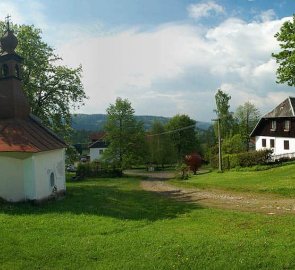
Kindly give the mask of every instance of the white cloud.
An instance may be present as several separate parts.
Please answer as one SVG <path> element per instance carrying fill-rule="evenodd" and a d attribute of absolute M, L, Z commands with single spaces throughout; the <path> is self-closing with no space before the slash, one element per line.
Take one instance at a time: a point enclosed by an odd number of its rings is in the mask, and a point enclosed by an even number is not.
<path fill-rule="evenodd" d="M 259 16 L 256 17 L 259 19 L 263 22 L 274 20 L 276 18 L 276 14 L 274 10 L 272 9 L 267 10 L 262 12 L 261 13 Z"/>
<path fill-rule="evenodd" d="M 186 113 L 199 120 L 210 120 L 213 115 L 214 103 L 214 94 L 219 87 L 229 92 L 232 97 L 231 104 L 233 109 L 247 101 L 253 101 L 263 112 L 269 109 L 292 91 L 286 86 L 276 85 L 275 80 L 276 63 L 271 57 L 271 53 L 278 49 L 278 43 L 273 36 L 287 18 L 279 20 L 246 22 L 236 18 L 230 18 L 219 25 L 210 29 L 201 28 L 187 24 L 170 24 L 161 26 L 153 31 L 141 32 L 136 29 L 132 29 L 105 36 L 86 38 L 77 42 L 68 42 L 59 51 L 68 65 L 76 66 L 82 62 L 84 72 L 83 77 L 85 88 L 90 98 L 83 112 L 103 112 L 109 104 L 113 102 L 117 96 L 127 98 L 132 102 L 137 114 L 146 114 L 171 116 L 180 113 Z"/>
<path fill-rule="evenodd" d="M 208 17 L 215 14 L 225 13 L 225 12 L 224 8 L 220 5 L 213 1 L 208 1 L 208 2 L 193 4 L 189 5 L 187 11 L 188 9 L 189 16 L 195 19 L 199 19 L 203 17 Z"/>

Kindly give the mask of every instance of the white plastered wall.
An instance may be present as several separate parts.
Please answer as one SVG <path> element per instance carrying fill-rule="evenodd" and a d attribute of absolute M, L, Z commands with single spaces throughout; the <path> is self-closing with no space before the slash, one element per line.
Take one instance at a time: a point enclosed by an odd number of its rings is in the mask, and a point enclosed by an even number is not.
<path fill-rule="evenodd" d="M 13 153 L 2 153 L 0 156 L 0 197 L 8 201 L 14 202 L 26 200 L 44 199 L 51 195 L 53 190 L 50 181 L 50 175 L 53 171 L 55 178 L 55 184 L 57 191 L 66 190 L 65 181 L 65 149 L 58 149 L 56 150 L 43 152 L 35 154 Z"/>
<path fill-rule="evenodd" d="M 23 160 L 4 156 L 0 156 L 0 197 L 8 201 L 12 201 L 12 202 L 24 200 L 25 199 L 24 192 L 24 185 L 23 164 Z"/>
<path fill-rule="evenodd" d="M 101 159 L 102 154 L 100 154 L 100 150 L 105 151 L 105 148 L 90 148 L 90 161 L 99 160 Z"/>
<path fill-rule="evenodd" d="M 291 153 L 295 153 L 295 138 L 275 137 L 260 136 L 256 136 L 256 150 L 269 149 L 273 149 L 273 154 L 276 155 L 286 154 Z M 289 141 L 289 149 L 287 150 L 284 149 L 284 141 L 287 140 Z M 275 146 L 276 147 L 272 148 L 270 146 L 270 140 L 274 138 Z M 262 139 L 266 139 L 266 147 L 262 147 Z"/>
<path fill-rule="evenodd" d="M 51 195 L 53 191 L 53 187 L 51 185 L 50 181 L 50 177 L 51 173 L 54 173 L 54 177 L 55 179 L 54 183 L 58 191 L 64 190 L 66 189 L 65 182 L 65 149 L 58 149 L 39 153 L 33 155 L 34 160 L 35 174 L 35 180 L 36 186 L 35 184 L 36 192 L 35 199 L 42 199 L 47 197 Z"/>

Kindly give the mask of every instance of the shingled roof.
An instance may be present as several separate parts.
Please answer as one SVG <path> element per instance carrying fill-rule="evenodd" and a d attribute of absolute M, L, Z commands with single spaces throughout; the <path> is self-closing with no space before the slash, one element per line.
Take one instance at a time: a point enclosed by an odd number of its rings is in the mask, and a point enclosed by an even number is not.
<path fill-rule="evenodd" d="M 58 149 L 67 147 L 66 145 L 62 139 L 61 139 L 51 131 L 42 125 L 35 117 L 31 115 L 31 116 L 26 119 L 10 119 L 0 120 L 0 152 L 19 152 L 34 153 Z"/>
<path fill-rule="evenodd" d="M 295 117 L 295 112 L 294 114 L 295 108 L 295 97 L 289 97 L 286 99 L 271 111 L 263 116 L 259 121 L 252 131 L 250 135 L 250 137 L 254 137 L 257 132 L 259 128 L 262 124 L 264 122 L 268 119 L 275 118 L 284 118 Z"/>
<path fill-rule="evenodd" d="M 289 97 L 286 99 L 270 112 L 263 116 L 263 118 L 269 118 L 286 117 L 295 117 L 294 111 L 295 105 L 295 98 L 293 97 Z"/>

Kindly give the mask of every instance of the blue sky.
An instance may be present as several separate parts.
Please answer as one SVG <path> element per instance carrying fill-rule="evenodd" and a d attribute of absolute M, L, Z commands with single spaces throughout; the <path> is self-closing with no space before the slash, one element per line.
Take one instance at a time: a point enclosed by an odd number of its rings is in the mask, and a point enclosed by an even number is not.
<path fill-rule="evenodd" d="M 33 24 L 43 30 L 43 37 L 64 58 L 64 64 L 74 67 L 80 64 L 84 67 L 83 80 L 86 93 L 90 98 L 79 112 L 90 113 L 104 113 L 106 108 L 119 96 L 130 100 L 137 114 L 172 116 L 178 113 L 186 113 L 196 120 L 209 121 L 214 115 L 214 93 L 220 88 L 231 95 L 231 110 L 247 101 L 254 103 L 264 114 L 289 95 L 293 95 L 294 89 L 283 85 L 276 85 L 275 80 L 276 63 L 271 57 L 271 53 L 279 49 L 277 41 L 273 37 L 284 21 L 290 20 L 295 8 L 295 0 L 272 1 L 268 0 L 206 0 L 202 1 L 176 0 L 47 0 L 0 0 L 0 19 L 10 14 L 14 23 Z"/>

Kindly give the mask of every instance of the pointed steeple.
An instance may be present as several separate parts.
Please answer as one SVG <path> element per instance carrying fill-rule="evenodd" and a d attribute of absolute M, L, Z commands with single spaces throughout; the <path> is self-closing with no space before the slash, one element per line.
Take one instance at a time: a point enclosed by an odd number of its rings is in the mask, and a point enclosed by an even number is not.
<path fill-rule="evenodd" d="M 28 102 L 26 97 L 22 89 L 21 74 L 21 66 L 23 59 L 15 53 L 16 46 L 17 48 L 18 41 L 13 31 L 10 27 L 9 17 L 8 15 L 6 23 L 6 30 L 4 34 L 0 40 L 0 45 L 2 50 L 2 54 L 0 56 L 0 119 L 15 118 L 25 118 L 29 116 L 30 110 Z"/>

